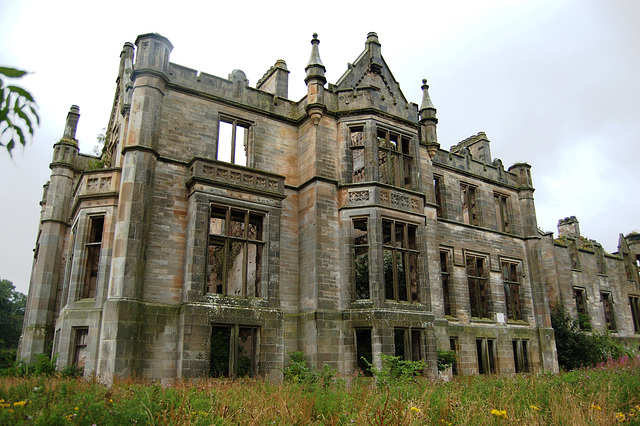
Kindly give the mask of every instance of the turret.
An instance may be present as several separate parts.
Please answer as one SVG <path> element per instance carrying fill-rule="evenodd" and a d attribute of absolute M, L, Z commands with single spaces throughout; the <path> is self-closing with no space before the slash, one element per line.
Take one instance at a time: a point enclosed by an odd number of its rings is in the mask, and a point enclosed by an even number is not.
<path fill-rule="evenodd" d="M 420 127 L 421 131 L 420 138 L 420 142 L 427 147 L 428 152 L 431 159 L 435 157 L 436 153 L 440 146 L 437 140 L 437 125 L 438 121 L 436 115 L 437 111 L 432 102 L 428 91 L 429 87 L 426 79 L 423 79 L 422 89 L 423 93 L 422 103 L 420 109 Z"/>

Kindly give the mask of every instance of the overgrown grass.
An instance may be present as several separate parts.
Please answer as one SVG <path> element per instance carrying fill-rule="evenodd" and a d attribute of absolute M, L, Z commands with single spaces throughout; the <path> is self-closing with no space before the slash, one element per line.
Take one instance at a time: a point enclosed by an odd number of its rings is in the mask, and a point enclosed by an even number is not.
<path fill-rule="evenodd" d="M 333 380 L 331 385 L 300 383 L 275 384 L 258 379 L 232 381 L 219 379 L 181 381 L 167 387 L 140 380 L 121 380 L 109 388 L 95 381 L 56 376 L 6 377 L 0 379 L 0 424 L 71 425 L 94 425 L 159 424 L 168 425 L 297 424 L 370 424 L 374 425 L 451 424 L 459 425 L 512 424 L 542 425 L 555 424 L 612 424 L 622 420 L 637 424 L 640 407 L 640 358 L 627 358 L 594 368 L 553 375 L 479 376 L 458 377 L 449 382 L 421 379 L 395 385 L 375 386 L 370 378 L 354 377 Z"/>

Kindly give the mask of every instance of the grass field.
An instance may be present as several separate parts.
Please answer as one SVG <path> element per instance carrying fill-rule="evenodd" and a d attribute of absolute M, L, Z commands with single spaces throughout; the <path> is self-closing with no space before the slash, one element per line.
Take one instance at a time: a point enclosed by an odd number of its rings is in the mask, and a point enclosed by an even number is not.
<path fill-rule="evenodd" d="M 318 384 L 276 384 L 258 379 L 225 380 L 217 379 L 181 381 L 167 387 L 139 380 L 120 380 L 110 388 L 92 380 L 55 377 L 0 377 L 0 424 L 75 425 L 113 425 L 146 424 L 176 425 L 243 424 L 271 425 L 342 424 L 404 425 L 427 424 L 466 425 L 470 424 L 567 425 L 608 425 L 620 422 L 640 425 L 640 357 L 607 363 L 599 367 L 552 375 L 484 376 L 462 376 L 448 382 L 422 379 L 385 386 L 376 386 L 369 378 L 355 377 L 338 379 L 325 386 Z"/>

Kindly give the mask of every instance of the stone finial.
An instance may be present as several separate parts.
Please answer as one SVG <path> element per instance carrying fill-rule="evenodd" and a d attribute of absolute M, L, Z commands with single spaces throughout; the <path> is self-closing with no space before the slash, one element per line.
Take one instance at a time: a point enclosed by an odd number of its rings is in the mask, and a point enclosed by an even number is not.
<path fill-rule="evenodd" d="M 65 128 L 63 136 L 63 139 L 71 140 L 75 140 L 76 132 L 80 114 L 79 111 L 79 107 L 76 105 L 72 105 L 67 116 Z"/>
<path fill-rule="evenodd" d="M 311 55 L 309 61 L 305 70 L 309 71 L 309 69 L 314 67 L 321 68 L 323 77 L 326 70 L 321 60 L 318 46 L 320 42 L 318 38 L 318 34 L 313 32 L 313 37 L 311 41 L 312 47 Z"/>
<path fill-rule="evenodd" d="M 428 89 L 429 89 L 429 86 L 426 79 L 423 79 L 422 82 L 423 83 L 421 87 L 423 92 L 422 104 L 421 105 L 420 109 L 421 115 L 423 110 L 431 110 L 435 113 L 436 109 L 431 100 L 430 97 Z"/>
<path fill-rule="evenodd" d="M 383 63 L 381 53 L 381 45 L 378 38 L 377 33 L 373 32 L 368 32 L 367 39 L 365 45 L 369 53 L 369 58 L 371 70 L 375 72 L 380 72 L 383 67 Z"/>

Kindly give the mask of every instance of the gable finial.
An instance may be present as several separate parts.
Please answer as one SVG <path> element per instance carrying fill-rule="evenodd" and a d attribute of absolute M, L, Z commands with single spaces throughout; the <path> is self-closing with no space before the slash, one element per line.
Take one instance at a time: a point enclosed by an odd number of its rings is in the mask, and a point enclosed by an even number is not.
<path fill-rule="evenodd" d="M 429 89 L 429 85 L 427 83 L 427 79 L 423 79 L 422 81 L 423 85 L 421 86 L 423 93 L 422 103 L 420 109 L 421 116 L 422 115 L 424 115 L 422 111 L 427 110 L 433 110 L 434 115 L 435 114 L 436 109 L 431 100 L 430 97 L 428 89 Z"/>
<path fill-rule="evenodd" d="M 315 78 L 319 78 L 324 83 L 326 82 L 325 73 L 326 70 L 321 60 L 319 52 L 318 46 L 320 42 L 317 33 L 313 33 L 313 37 L 311 41 L 312 47 L 311 55 L 308 63 L 305 68 L 306 74 L 305 82 L 307 82 L 311 79 Z"/>

